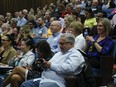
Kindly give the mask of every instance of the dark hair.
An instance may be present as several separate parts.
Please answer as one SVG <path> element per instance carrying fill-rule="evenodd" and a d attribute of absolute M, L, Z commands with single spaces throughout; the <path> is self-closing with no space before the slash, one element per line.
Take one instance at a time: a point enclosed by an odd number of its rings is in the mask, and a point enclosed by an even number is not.
<path fill-rule="evenodd" d="M 32 23 L 34 26 L 34 28 L 38 28 L 37 27 L 36 21 L 32 19 L 33 20 L 29 20 L 28 23 Z"/>
<path fill-rule="evenodd" d="M 28 35 L 27 37 L 22 39 L 22 41 L 24 41 L 27 46 L 30 46 L 30 49 L 34 49 L 34 40 Z"/>
<path fill-rule="evenodd" d="M 7 37 L 10 42 L 11 40 L 11 45 L 15 44 L 14 43 L 14 36 L 13 38 L 12 34 L 6 34 L 5 36 Z"/>
<path fill-rule="evenodd" d="M 94 18 L 94 13 L 91 8 L 87 7 L 86 9 L 85 7 L 85 11 L 89 12 L 90 14 L 90 18 Z"/>
<path fill-rule="evenodd" d="M 52 57 L 52 53 L 49 43 L 45 40 L 41 40 L 36 44 L 36 48 L 40 50 L 39 51 L 43 53 L 44 57 L 45 58 Z"/>

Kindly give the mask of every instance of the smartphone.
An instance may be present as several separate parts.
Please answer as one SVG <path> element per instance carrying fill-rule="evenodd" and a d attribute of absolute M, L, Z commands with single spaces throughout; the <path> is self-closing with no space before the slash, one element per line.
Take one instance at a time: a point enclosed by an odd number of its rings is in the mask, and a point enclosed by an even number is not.
<path fill-rule="evenodd" d="M 83 31 L 83 36 L 85 37 L 89 35 L 90 29 L 91 28 L 84 28 Z"/>

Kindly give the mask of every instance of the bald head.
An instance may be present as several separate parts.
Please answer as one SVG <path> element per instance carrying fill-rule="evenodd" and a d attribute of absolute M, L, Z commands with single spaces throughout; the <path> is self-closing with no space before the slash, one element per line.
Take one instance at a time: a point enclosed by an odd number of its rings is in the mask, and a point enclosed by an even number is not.
<path fill-rule="evenodd" d="M 52 21 L 50 27 L 51 31 L 53 34 L 59 32 L 61 29 L 61 25 L 60 21 Z"/>
<path fill-rule="evenodd" d="M 99 3 L 99 1 L 97 0 L 93 0 L 92 4 L 93 6 L 97 6 Z"/>
<path fill-rule="evenodd" d="M 82 5 L 77 5 L 76 8 L 78 12 L 79 13 L 80 13 L 82 9 Z"/>

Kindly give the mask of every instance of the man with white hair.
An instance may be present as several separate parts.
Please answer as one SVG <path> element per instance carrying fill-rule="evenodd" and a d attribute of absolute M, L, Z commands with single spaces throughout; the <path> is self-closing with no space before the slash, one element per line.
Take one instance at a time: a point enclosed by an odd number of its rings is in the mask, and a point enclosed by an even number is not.
<path fill-rule="evenodd" d="M 68 33 L 65 33 L 61 35 L 59 42 L 59 44 L 61 51 L 57 53 L 52 57 L 50 61 L 47 61 L 43 60 L 43 63 L 42 63 L 45 69 L 42 73 L 41 78 L 38 78 L 33 80 L 29 80 L 25 82 L 20 86 L 23 87 L 66 87 L 66 84 L 65 77 L 70 75 L 74 75 L 79 74 L 82 69 L 84 61 L 85 62 L 83 57 L 81 53 L 77 50 L 74 47 L 75 38 L 72 34 Z"/>
<path fill-rule="evenodd" d="M 61 31 L 60 33 L 62 26 L 61 28 L 61 24 L 60 21 L 53 21 L 52 23 L 51 21 L 50 27 L 51 33 L 52 31 L 52 36 L 50 36 L 47 40 L 47 41 L 50 45 L 52 52 L 56 53 L 57 52 L 60 50 L 58 42 L 59 42 L 59 39 L 61 35 Z"/>

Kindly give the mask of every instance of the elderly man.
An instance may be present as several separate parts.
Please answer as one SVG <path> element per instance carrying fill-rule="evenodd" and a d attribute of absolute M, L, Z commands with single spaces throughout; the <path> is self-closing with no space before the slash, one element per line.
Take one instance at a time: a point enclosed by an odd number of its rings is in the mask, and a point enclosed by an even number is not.
<path fill-rule="evenodd" d="M 59 42 L 59 39 L 61 35 L 61 31 L 60 33 L 61 29 L 61 25 L 60 21 L 53 21 L 50 26 L 51 31 L 53 35 L 47 39 L 47 41 L 50 45 L 52 52 L 56 53 L 57 52 L 60 50 L 58 42 Z"/>
<path fill-rule="evenodd" d="M 63 33 L 65 34 L 61 35 L 59 42 L 59 44 L 61 51 L 55 54 L 50 61 L 46 62 L 48 61 L 43 61 L 43 65 L 45 69 L 46 70 L 42 72 L 42 74 L 41 78 L 36 79 L 27 81 L 22 84 L 21 87 L 66 87 L 66 82 L 64 78 L 65 77 L 70 75 L 74 75 L 80 73 L 81 70 L 83 66 L 84 60 L 84 59 L 80 52 L 77 51 L 74 47 L 75 37 L 71 34 L 67 33 Z"/>

